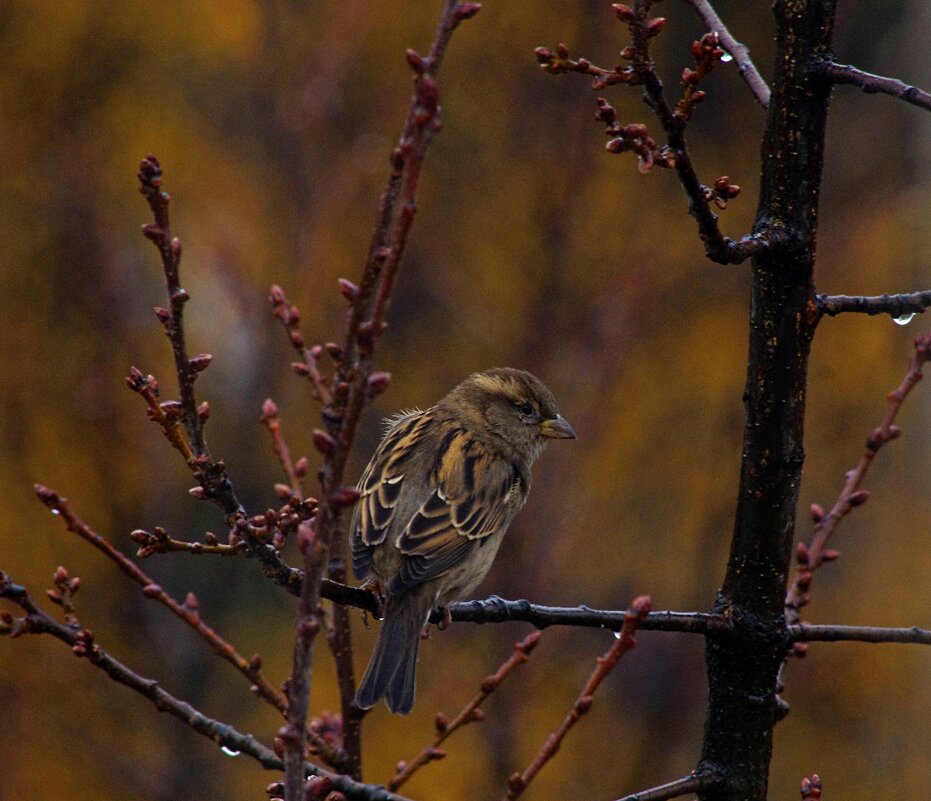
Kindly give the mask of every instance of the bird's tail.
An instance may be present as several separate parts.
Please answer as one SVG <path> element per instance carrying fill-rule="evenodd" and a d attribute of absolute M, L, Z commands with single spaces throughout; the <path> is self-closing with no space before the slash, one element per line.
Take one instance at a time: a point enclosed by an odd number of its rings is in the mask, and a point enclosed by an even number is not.
<path fill-rule="evenodd" d="M 420 594 L 415 591 L 398 596 L 389 596 L 386 602 L 385 614 L 371 660 L 356 692 L 355 705 L 365 709 L 372 708 L 383 696 L 391 712 L 406 714 L 410 712 L 414 703 L 416 666 L 422 630 L 432 606 L 432 600 L 429 594 Z"/>

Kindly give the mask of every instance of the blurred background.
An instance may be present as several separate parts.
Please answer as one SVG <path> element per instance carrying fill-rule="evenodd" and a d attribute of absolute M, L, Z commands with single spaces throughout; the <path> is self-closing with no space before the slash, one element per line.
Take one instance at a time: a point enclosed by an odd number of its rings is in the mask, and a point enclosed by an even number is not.
<path fill-rule="evenodd" d="M 0 6 L 0 215 L 2 319 L 0 346 L 0 566 L 42 598 L 59 563 L 83 579 L 78 616 L 112 654 L 203 710 L 269 742 L 281 722 L 205 644 L 51 516 L 31 491 L 38 480 L 69 497 L 80 515 L 128 554 L 131 529 L 159 525 L 183 540 L 223 531 L 218 510 L 187 495 L 191 475 L 122 381 L 131 364 L 160 378 L 166 400 L 175 387 L 169 349 L 151 308 L 166 303 L 157 252 L 138 232 L 148 215 L 134 176 L 141 156 L 155 152 L 165 168 L 175 234 L 182 239 L 189 351 L 215 355 L 196 388 L 214 409 L 206 435 L 251 511 L 272 505 L 280 472 L 258 414 L 266 396 L 279 402 L 292 451 L 313 456 L 309 435 L 319 417 L 307 385 L 290 372 L 291 352 L 266 300 L 270 284 L 279 282 L 302 310 L 311 341 L 342 339 L 345 309 L 335 279 L 357 278 L 411 86 L 404 49 L 427 51 L 440 2 L 165 1 L 9 0 Z M 611 67 L 627 38 L 605 2 L 541 2 L 491 3 L 455 34 L 440 79 L 444 126 L 426 162 L 415 223 L 377 362 L 395 378 L 364 419 L 350 475 L 357 476 L 378 439 L 380 417 L 405 407 L 429 405 L 470 372 L 499 364 L 528 368 L 548 382 L 580 437 L 551 445 L 537 466 L 534 489 L 479 594 L 622 609 L 634 594 L 651 593 L 656 609 L 706 610 L 723 575 L 736 496 L 745 365 L 748 270 L 707 263 L 674 174 L 639 175 L 634 157 L 607 155 L 588 78 L 546 75 L 537 68 L 532 48 L 565 42 L 573 53 Z M 246 757 L 233 758 L 45 637 L 0 641 L 0 798 L 258 798 L 274 778 Z M 830 798 L 926 797 L 931 786 L 931 653 L 916 646 L 817 644 L 786 672 L 792 713 L 776 730 L 770 797 L 794 799 L 801 776 L 819 772 Z M 851 294 L 911 291 L 931 287 L 931 118 L 912 106 L 843 86 L 833 101 L 819 237 L 818 290 Z M 706 698 L 702 638 L 650 631 L 601 687 L 594 707 L 526 794 L 527 799 L 612 798 L 685 774 L 699 757 Z M 836 542 L 844 557 L 818 574 L 808 620 L 852 624 L 931 626 L 930 388 L 919 387 L 902 412 L 903 437 L 881 453 L 866 483 L 875 497 L 843 523 Z M 904 371 L 914 336 L 930 324 L 848 315 L 823 321 L 813 347 L 799 536 L 810 536 L 809 503 L 830 505 Z M 446 760 L 422 770 L 403 792 L 419 799 L 495 798 L 563 717 L 611 634 L 553 628 L 529 663 L 487 701 L 488 721 L 455 735 Z M 378 708 L 365 720 L 365 779 L 381 783 L 428 741 L 437 709 L 454 715 L 530 627 L 460 625 L 435 635 L 422 649 L 417 706 L 407 719 Z M 143 564 L 177 598 L 196 591 L 204 618 L 247 654 L 260 652 L 275 684 L 290 672 L 294 599 L 262 578 L 254 561 L 163 554 Z M 745 191 L 722 216 L 731 237 L 748 232 L 754 213 L 763 114 L 730 63 L 713 72 L 690 132 L 693 157 L 706 184 L 725 173 Z M 840 4 L 836 40 L 838 59 L 929 88 L 931 7 L 921 0 L 884 4 L 851 0 Z M 670 20 L 654 51 L 672 96 L 702 25 L 685 2 L 658 8 Z M 718 10 L 768 78 L 772 54 L 769 3 L 719 0 Z M 321 640 L 315 667 L 313 710 L 337 708 L 332 666 Z M 622 120 L 657 127 L 634 89 L 607 91 Z M 375 639 L 355 615 L 360 670 Z"/>

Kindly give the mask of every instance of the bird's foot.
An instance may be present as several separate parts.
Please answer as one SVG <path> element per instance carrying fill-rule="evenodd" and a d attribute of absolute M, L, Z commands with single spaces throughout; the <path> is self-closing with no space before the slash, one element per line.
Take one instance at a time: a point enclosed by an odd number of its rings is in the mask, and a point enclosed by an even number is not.
<path fill-rule="evenodd" d="M 377 579 L 369 578 L 362 584 L 360 588 L 371 593 L 375 600 L 375 609 L 374 614 L 379 620 L 384 618 L 385 610 L 385 597 L 383 587 Z"/>
<path fill-rule="evenodd" d="M 452 617 L 448 606 L 444 604 L 439 610 L 441 614 L 441 619 L 437 623 L 437 628 L 441 631 L 445 630 L 452 623 Z"/>

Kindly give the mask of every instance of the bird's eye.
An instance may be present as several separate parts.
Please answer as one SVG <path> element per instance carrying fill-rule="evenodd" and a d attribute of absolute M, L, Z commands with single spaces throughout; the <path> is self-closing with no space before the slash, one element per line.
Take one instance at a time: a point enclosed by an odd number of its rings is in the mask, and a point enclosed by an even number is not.
<path fill-rule="evenodd" d="M 526 402 L 517 404 L 517 408 L 520 413 L 525 416 L 529 416 L 534 412 L 533 406 L 529 403 Z"/>

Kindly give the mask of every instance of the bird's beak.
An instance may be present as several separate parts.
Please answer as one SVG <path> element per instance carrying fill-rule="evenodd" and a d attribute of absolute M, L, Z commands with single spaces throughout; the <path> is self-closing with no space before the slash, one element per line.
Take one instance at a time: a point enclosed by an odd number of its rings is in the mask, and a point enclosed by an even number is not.
<path fill-rule="evenodd" d="M 560 414 L 554 418 L 545 420 L 540 423 L 540 432 L 543 436 L 551 438 L 563 438 L 572 439 L 576 438 L 576 433 L 572 427 Z"/>

